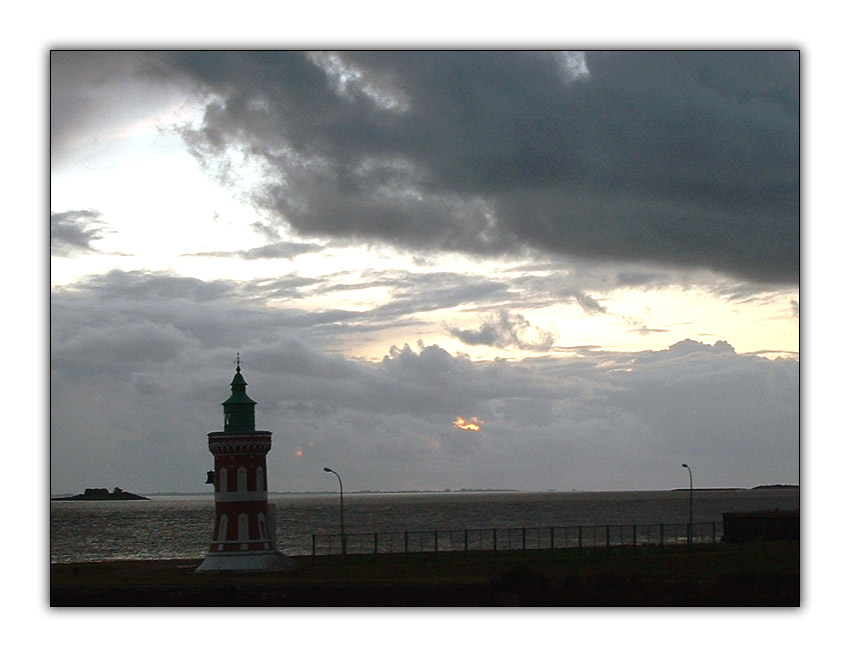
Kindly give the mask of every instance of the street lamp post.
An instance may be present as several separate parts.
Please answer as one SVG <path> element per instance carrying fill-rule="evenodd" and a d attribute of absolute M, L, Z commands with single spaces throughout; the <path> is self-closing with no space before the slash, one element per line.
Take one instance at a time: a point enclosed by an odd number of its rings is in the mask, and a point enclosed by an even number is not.
<path fill-rule="evenodd" d="M 340 475 L 335 471 L 329 467 L 324 467 L 324 471 L 334 474 L 337 478 L 339 482 L 340 494 L 340 524 L 341 546 L 342 555 L 345 555 L 346 551 L 344 528 L 344 516 L 343 493 L 343 484 Z"/>
<path fill-rule="evenodd" d="M 689 518 L 687 539 L 690 546 L 691 539 L 693 520 L 693 480 L 691 468 L 686 464 L 682 464 L 682 467 L 687 469 L 689 474 Z"/>

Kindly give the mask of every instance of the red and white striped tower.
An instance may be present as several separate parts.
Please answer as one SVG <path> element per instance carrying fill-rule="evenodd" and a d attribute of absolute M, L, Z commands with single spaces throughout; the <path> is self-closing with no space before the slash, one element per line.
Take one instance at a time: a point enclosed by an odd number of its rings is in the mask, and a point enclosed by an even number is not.
<path fill-rule="evenodd" d="M 244 570 L 274 570 L 294 568 L 294 561 L 275 550 L 275 531 L 274 520 L 268 503 L 266 457 L 271 448 L 271 431 L 255 431 L 255 402 L 248 397 L 245 391 L 247 385 L 242 374 L 238 353 L 236 372 L 231 384 L 232 395 L 224 402 L 224 430 L 208 433 L 208 447 L 214 458 L 214 470 L 207 482 L 215 485 L 215 524 L 212 542 L 208 554 L 197 571 Z"/>

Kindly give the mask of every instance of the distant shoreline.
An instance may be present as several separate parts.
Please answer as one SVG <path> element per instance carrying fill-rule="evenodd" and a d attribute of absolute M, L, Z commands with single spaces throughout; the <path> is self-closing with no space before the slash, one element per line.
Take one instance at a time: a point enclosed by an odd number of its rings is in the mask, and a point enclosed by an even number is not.
<path fill-rule="evenodd" d="M 761 485 L 750 488 L 738 487 L 716 487 L 694 488 L 694 492 L 703 491 L 731 491 L 754 490 L 794 489 L 800 489 L 799 485 L 779 484 L 773 484 L 771 485 Z M 676 488 L 671 490 L 679 492 L 684 491 L 689 491 L 689 488 Z"/>
<path fill-rule="evenodd" d="M 469 493 L 527 493 L 531 494 L 562 493 L 622 493 L 645 492 L 676 492 L 689 491 L 689 488 L 638 490 L 608 490 L 604 491 L 590 490 L 537 490 L 474 488 L 463 488 L 459 489 L 424 490 L 359 490 L 345 491 L 345 495 L 400 494 L 446 494 Z M 729 491 L 765 490 L 785 489 L 790 490 L 795 489 L 799 490 L 800 486 L 795 484 L 770 484 L 751 487 L 714 487 L 694 488 L 694 492 Z M 154 492 L 145 494 L 154 497 L 212 497 L 212 490 L 203 492 Z M 269 495 L 338 495 L 338 491 L 269 491 Z M 51 496 L 51 501 L 64 501 L 80 498 L 69 494 Z M 150 499 L 140 496 L 132 499 Z"/>

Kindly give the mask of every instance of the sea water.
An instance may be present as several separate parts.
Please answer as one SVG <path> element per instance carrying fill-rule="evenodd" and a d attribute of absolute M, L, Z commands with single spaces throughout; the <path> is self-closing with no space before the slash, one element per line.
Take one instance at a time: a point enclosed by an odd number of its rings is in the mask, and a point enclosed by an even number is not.
<path fill-rule="evenodd" d="M 572 492 L 356 493 L 344 495 L 345 534 L 443 530 L 564 527 L 666 523 L 687 523 L 689 511 L 689 490 L 670 491 Z M 50 558 L 52 563 L 134 559 L 202 558 L 206 553 L 213 534 L 214 504 L 212 495 L 190 495 L 182 496 L 153 496 L 150 500 L 118 501 L 50 502 Z M 340 500 L 337 494 L 270 494 L 269 502 L 275 505 L 277 548 L 288 555 L 310 555 L 313 534 L 339 534 L 340 522 Z M 693 523 L 722 523 L 723 512 L 800 508 L 798 488 L 768 488 L 748 490 L 694 490 Z"/>

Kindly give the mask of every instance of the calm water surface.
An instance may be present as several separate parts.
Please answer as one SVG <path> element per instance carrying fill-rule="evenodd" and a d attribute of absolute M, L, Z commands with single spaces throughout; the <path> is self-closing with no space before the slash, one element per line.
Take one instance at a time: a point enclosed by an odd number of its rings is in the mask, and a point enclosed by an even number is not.
<path fill-rule="evenodd" d="M 396 493 L 350 494 L 345 496 L 345 532 L 357 533 L 528 527 L 613 525 L 688 522 L 688 491 L 641 491 L 637 492 L 503 493 Z M 213 495 L 153 497 L 150 501 L 97 502 L 51 502 L 50 531 L 51 562 L 65 562 L 134 559 L 203 558 L 212 537 L 214 517 Z M 330 534 L 339 532 L 339 496 L 334 494 L 269 494 L 269 501 L 276 506 L 277 548 L 290 555 L 307 555 L 312 551 L 312 534 Z M 748 490 L 694 491 L 694 522 L 722 522 L 722 512 L 800 508 L 798 489 L 760 489 Z"/>

